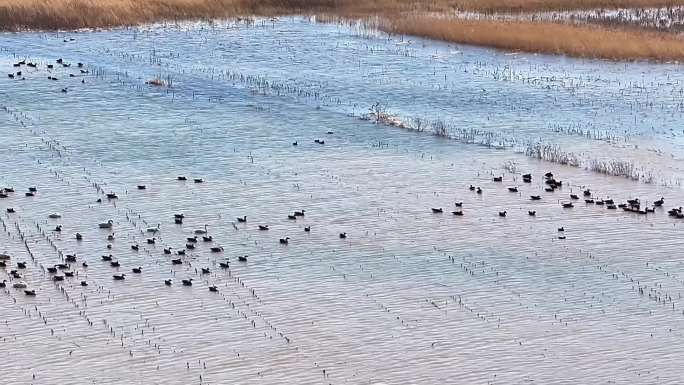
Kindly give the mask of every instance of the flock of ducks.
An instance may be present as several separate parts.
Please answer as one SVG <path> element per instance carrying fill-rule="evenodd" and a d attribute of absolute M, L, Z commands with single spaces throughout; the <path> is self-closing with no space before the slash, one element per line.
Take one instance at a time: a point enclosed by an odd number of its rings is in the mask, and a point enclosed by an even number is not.
<path fill-rule="evenodd" d="M 653 202 L 652 207 L 644 205 L 639 198 L 630 199 L 623 203 L 616 204 L 613 199 L 600 199 L 594 196 L 589 188 L 582 191 L 585 204 L 592 204 L 605 207 L 611 211 L 620 208 L 625 211 L 645 215 L 655 212 L 656 208 L 662 207 L 665 201 L 663 197 Z M 212 244 L 208 247 L 211 253 L 222 253 L 225 249 L 214 242 L 214 238 L 210 234 L 206 223 L 203 228 L 195 229 L 192 234 L 183 240 L 184 248 L 175 250 L 171 247 L 165 247 L 162 252 L 166 255 L 176 254 L 177 258 L 171 260 L 171 265 L 183 265 L 182 256 L 186 255 L 187 250 L 195 250 L 199 242 Z M 74 272 L 70 271 L 71 263 L 78 262 L 75 254 L 65 256 L 65 262 L 47 268 L 52 280 L 59 281 L 74 277 Z M 12 284 L 14 288 L 24 289 L 27 295 L 36 295 L 35 290 L 27 288 L 26 282 L 22 281 L 20 270 L 26 268 L 26 262 L 17 262 L 17 269 L 10 270 L 10 277 L 19 281 Z M 562 188 L 563 182 L 554 178 L 553 174 L 549 172 L 544 175 L 545 192 L 553 192 Z M 98 224 L 98 229 L 109 230 L 107 248 L 112 249 L 114 221 L 110 220 Z M 157 241 L 157 235 L 161 230 L 161 223 L 156 226 L 146 228 L 145 232 L 152 237 L 146 239 L 147 244 L 154 245 Z M 118 269 L 122 264 L 111 254 L 101 255 L 101 260 Z M 574 207 L 574 201 L 580 200 L 580 195 L 570 193 L 568 201 L 560 201 L 561 206 L 566 209 Z M 299 210 L 287 215 L 287 219 L 294 221 L 306 215 L 306 210 Z M 678 218 L 684 218 L 684 213 L 681 207 L 668 210 L 669 215 Z M 457 209 L 451 212 L 456 216 L 464 216 L 463 202 L 455 202 Z M 0 188 L 0 199 L 8 197 L 14 192 L 14 188 Z M 6 268 L 11 257 L 0 253 L 0 268 Z M 181 225 L 186 217 L 183 213 L 176 213 L 173 217 L 175 224 Z M 24 195 L 31 198 L 38 193 L 38 189 L 32 185 Z M 112 280 L 121 281 L 126 280 L 126 273 L 116 273 L 112 275 Z M 230 262 L 228 258 L 219 262 L 220 269 L 230 269 Z M 279 238 L 279 244 L 287 246 L 290 242 L 290 236 Z M 193 286 L 192 277 L 181 280 L 182 286 Z M 532 183 L 532 174 L 523 174 L 523 183 Z M 105 194 L 108 200 L 115 200 L 119 197 L 113 191 Z M 132 274 L 142 274 L 144 269 L 140 266 L 131 268 Z M 256 228 L 260 231 L 266 231 L 270 229 L 268 224 L 258 224 Z M 479 194 L 483 193 L 482 188 L 470 185 L 469 190 Z M 248 220 L 247 215 L 235 218 L 238 223 L 246 224 Z M 47 218 L 59 220 L 63 216 L 58 213 L 50 213 Z M 541 195 L 532 195 L 528 198 L 532 201 L 542 201 Z M 518 193 L 519 189 L 516 185 L 507 188 L 510 193 Z M 431 211 L 435 214 L 442 214 L 444 209 L 432 207 Z M 52 231 L 61 233 L 63 225 L 56 225 Z M 207 267 L 201 267 L 202 274 L 210 274 L 211 270 Z M 84 236 L 80 233 L 75 233 L 75 240 L 82 241 Z M 503 183 L 503 176 L 493 177 L 494 182 Z M 507 217 L 508 211 L 498 211 L 498 217 Z M 247 262 L 248 256 L 238 256 L 238 262 Z M 131 245 L 132 250 L 139 251 L 141 246 L 137 243 Z M 347 239 L 347 232 L 338 233 L 339 239 Z M 164 284 L 170 287 L 173 283 L 172 279 L 165 279 Z M 177 176 L 177 181 L 188 181 L 186 176 Z M 203 178 L 193 178 L 194 183 L 204 183 Z M 536 210 L 529 210 L 528 216 L 536 216 Z M 14 208 L 7 208 L 7 214 L 16 213 Z M 217 287 L 212 285 L 208 289 L 213 292 L 218 291 Z M 138 190 L 145 190 L 147 186 L 137 185 Z M 8 281 L 2 281 L 0 287 L 6 287 Z M 310 232 L 312 227 L 306 226 L 303 231 Z M 88 286 L 88 281 L 81 281 L 81 286 Z M 82 261 L 82 267 L 88 267 L 88 262 Z M 557 232 L 564 233 L 565 229 L 561 226 Z M 558 239 L 565 239 L 565 235 L 559 235 Z"/>
<path fill-rule="evenodd" d="M 586 205 L 592 204 L 598 206 L 602 206 L 609 210 L 614 210 L 621 209 L 626 212 L 630 212 L 644 215 L 655 213 L 657 208 L 663 207 L 665 200 L 663 197 L 652 202 L 652 206 L 648 206 L 638 198 L 630 199 L 623 203 L 616 203 L 613 199 L 607 198 L 597 198 L 589 188 L 583 190 L 582 194 L 582 198 L 577 194 L 573 193 L 569 194 L 569 200 L 559 201 L 562 208 L 570 209 L 576 206 L 574 202 L 578 201 L 583 198 Z M 547 172 L 544 176 L 545 191 L 551 193 L 563 188 L 563 181 L 557 180 L 551 172 Z M 669 215 L 680 219 L 684 219 L 684 213 L 681 207 L 668 210 Z M 456 216 L 464 216 L 463 206 L 463 202 L 455 202 L 456 209 L 450 213 Z M 471 184 L 468 189 L 475 192 L 479 195 L 483 194 L 482 188 Z M 532 183 L 532 174 L 523 174 L 523 183 Z M 529 201 L 538 201 L 542 200 L 542 195 L 529 195 Z M 445 211 L 442 207 L 437 208 L 434 207 L 430 210 L 435 214 L 441 214 Z M 511 186 L 506 189 L 512 193 L 519 193 L 519 186 Z M 499 217 L 507 217 L 509 211 L 506 210 L 497 212 Z M 495 176 L 492 180 L 499 183 L 503 183 L 503 176 Z M 528 210 L 528 216 L 536 216 L 536 210 Z M 563 235 L 559 239 L 566 239 Z"/>
<path fill-rule="evenodd" d="M 7 77 L 14 80 L 26 80 L 25 75 L 25 70 L 21 69 L 24 68 L 38 70 L 41 65 L 37 63 L 28 61 L 26 59 L 13 63 L 13 71 L 9 73 L 8 72 Z M 55 64 L 46 64 L 45 66 L 49 73 L 47 79 L 53 81 L 57 81 L 60 79 L 53 75 L 51 71 L 57 66 L 65 68 L 71 68 L 72 64 L 65 61 L 61 58 L 55 60 Z M 80 62 L 76 64 L 80 74 L 70 73 L 69 77 L 75 77 L 89 74 L 89 70 L 85 68 L 85 64 Z M 61 93 L 68 93 L 68 87 L 67 87 L 61 89 Z M 85 84 L 85 78 L 80 81 Z"/>
<path fill-rule="evenodd" d="M 163 247 L 163 254 L 168 255 L 174 254 L 179 258 L 171 259 L 171 265 L 180 265 L 184 263 L 181 257 L 187 254 L 187 250 L 195 250 L 199 242 L 212 244 L 209 248 L 210 253 L 223 253 L 225 248 L 214 243 L 214 238 L 209 233 L 208 225 L 205 224 L 203 228 L 195 229 L 192 234 L 184 239 L 184 248 L 176 250 L 172 247 Z M 46 268 L 53 281 L 62 281 L 76 276 L 71 269 L 71 263 L 77 263 L 77 255 L 68 253 L 64 258 L 64 262 Z M 113 231 L 115 226 L 114 221 L 110 219 L 97 225 L 100 230 L 109 230 L 107 249 L 112 249 L 112 242 L 116 239 Z M 154 227 L 148 227 L 144 231 L 152 237 L 146 239 L 147 244 L 154 245 L 158 241 L 156 236 L 161 230 L 161 223 Z M 118 269 L 122 264 L 111 254 L 101 255 L 101 260 L 108 263 L 110 267 Z M 36 296 L 35 289 L 28 289 L 25 281 L 14 282 L 12 287 L 25 289 L 26 295 Z M 293 221 L 305 216 L 306 210 L 298 210 L 287 215 L 287 219 Z M 0 188 L 0 198 L 8 198 L 14 192 L 14 188 Z M 184 213 L 175 213 L 173 218 L 175 224 L 181 225 L 186 217 Z M 0 253 L 0 268 L 5 268 L 11 257 Z M 126 273 L 114 273 L 111 278 L 116 281 L 124 281 L 127 277 Z M 228 258 L 217 263 L 221 269 L 230 269 L 230 262 Z M 182 286 L 193 286 L 193 278 L 181 279 Z M 26 197 L 35 196 L 39 190 L 35 187 L 30 187 Z M 256 228 L 260 231 L 267 231 L 271 229 L 268 224 L 258 224 Z M 144 269 L 140 266 L 136 266 L 131 269 L 132 274 L 142 274 Z M 18 270 L 12 270 L 9 275 L 15 279 L 21 279 L 22 277 Z M 104 195 L 111 201 L 118 199 L 118 194 L 111 192 Z M 288 245 L 291 238 L 287 236 L 279 239 L 279 244 Z M 248 221 L 247 216 L 236 217 L 236 222 L 244 224 Z M 248 261 L 248 255 L 239 255 L 236 260 L 243 263 Z M 50 213 L 48 219 L 61 219 L 62 215 L 58 213 Z M 211 269 L 207 267 L 201 267 L 201 275 L 211 274 Z M 62 225 L 56 225 L 51 231 L 59 233 L 63 230 Z M 26 262 L 17 262 L 17 269 L 26 269 Z M 84 235 L 78 232 L 74 236 L 77 241 L 83 241 Z M 133 251 L 140 251 L 140 246 L 137 242 L 130 246 Z M 170 287 L 173 283 L 172 279 L 165 279 L 163 284 Z M 177 176 L 177 181 L 188 181 L 186 176 Z M 203 178 L 193 178 L 194 183 L 204 183 Z M 347 233 L 343 232 L 338 235 L 340 239 L 347 239 Z M 217 292 L 218 288 L 212 285 L 207 288 L 212 292 Z M 7 214 L 17 213 L 14 208 L 7 208 Z M 86 269 L 89 265 L 87 261 L 82 261 L 81 266 Z M 86 280 L 80 282 L 80 286 L 89 286 Z M 310 232 L 312 227 L 306 226 L 303 231 Z M 146 186 L 138 185 L 138 190 L 145 190 Z M 0 287 L 6 287 L 7 281 L 0 283 Z M 101 203 L 102 199 L 96 201 Z"/>

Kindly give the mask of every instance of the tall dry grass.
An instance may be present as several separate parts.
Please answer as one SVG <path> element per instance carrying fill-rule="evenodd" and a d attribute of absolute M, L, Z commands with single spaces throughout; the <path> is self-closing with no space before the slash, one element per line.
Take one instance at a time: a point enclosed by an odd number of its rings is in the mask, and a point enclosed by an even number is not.
<path fill-rule="evenodd" d="M 397 18 L 386 20 L 379 25 L 382 30 L 392 33 L 412 35 L 433 39 L 459 43 L 492 47 L 507 50 L 518 50 L 537 53 L 562 54 L 577 57 L 586 57 L 622 60 L 642 59 L 661 61 L 684 60 L 684 40 L 675 35 L 663 32 L 644 31 L 631 29 L 616 29 L 587 25 L 573 25 L 549 23 L 517 22 L 508 22 L 481 20 L 446 19 L 423 16 L 416 16 L 408 18 Z"/>
<path fill-rule="evenodd" d="M 402 12 L 447 12 L 455 9 L 492 12 L 632 7 L 654 7 L 684 5 L 684 0 L 431 0 L 427 1 L 415 0 L 0 0 L 0 29 L 13 30 L 28 28 L 41 29 L 70 29 L 92 27 L 105 27 L 129 25 L 165 20 L 176 20 L 226 17 L 252 15 L 285 15 L 322 13 L 340 16 L 365 16 L 378 15 L 385 16 Z"/>

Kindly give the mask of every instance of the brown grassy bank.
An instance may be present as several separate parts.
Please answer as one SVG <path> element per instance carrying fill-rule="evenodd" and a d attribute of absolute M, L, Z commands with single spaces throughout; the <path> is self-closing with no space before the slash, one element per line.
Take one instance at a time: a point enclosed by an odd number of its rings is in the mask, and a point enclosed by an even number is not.
<path fill-rule="evenodd" d="M 684 40 L 672 34 L 661 32 L 653 32 L 637 30 L 617 30 L 587 25 L 572 25 L 549 23 L 511 22 L 441 19 L 417 16 L 409 18 L 399 18 L 387 21 L 379 27 L 386 32 L 413 35 L 433 39 L 459 43 L 485 46 L 508 50 L 517 50 L 540 53 L 561 54 L 577 57 L 587 57 L 620 60 L 642 59 L 659 61 L 684 60 Z"/>
<path fill-rule="evenodd" d="M 422 12 L 442 12 L 457 9 L 490 12 L 583 9 L 593 8 L 646 7 L 684 5 L 684 0 L 431 0 L 427 1 L 413 0 L 0 0 L 0 29 L 11 30 L 30 28 L 37 29 L 70 29 L 92 27 L 106 27 L 137 24 L 165 20 L 178 20 L 204 18 L 216 18 L 249 15 L 282 15 L 324 13 L 345 16 L 385 15 L 411 11 Z"/>

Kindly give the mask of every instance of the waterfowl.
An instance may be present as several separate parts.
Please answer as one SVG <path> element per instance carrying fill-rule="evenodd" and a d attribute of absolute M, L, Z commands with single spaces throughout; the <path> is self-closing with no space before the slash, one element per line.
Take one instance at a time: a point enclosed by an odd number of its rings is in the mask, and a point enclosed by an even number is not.
<path fill-rule="evenodd" d="M 182 213 L 175 213 L 174 216 L 174 218 L 179 219 L 184 219 L 184 214 Z"/>
<path fill-rule="evenodd" d="M 113 234 L 109 234 L 107 237 L 108 242 L 109 241 L 113 241 L 115 240 L 115 236 Z"/>
<path fill-rule="evenodd" d="M 531 216 L 536 216 L 536 211 L 528 211 L 528 215 Z"/>
<path fill-rule="evenodd" d="M 638 205 L 640 204 L 640 200 L 637 198 L 633 199 L 628 199 L 627 202 L 629 205 L 634 206 Z"/>
<path fill-rule="evenodd" d="M 172 259 L 172 264 L 175 265 L 180 265 L 182 264 L 182 260 L 180 258 L 178 259 Z"/>
<path fill-rule="evenodd" d="M 210 292 L 218 292 L 218 290 L 217 286 L 209 286 L 208 288 Z"/>
<path fill-rule="evenodd" d="M 35 195 L 35 193 L 31 192 L 26 192 L 25 195 L 27 197 L 34 197 Z"/>
<path fill-rule="evenodd" d="M 479 187 L 477 187 L 477 191 L 476 189 L 477 194 L 482 194 L 482 189 Z"/>
<path fill-rule="evenodd" d="M 65 260 L 67 262 L 76 262 L 76 258 L 77 258 L 75 254 L 71 255 L 66 255 Z"/>
<path fill-rule="evenodd" d="M 74 272 L 72 271 L 65 271 L 64 274 L 65 277 L 74 277 Z"/>
<path fill-rule="evenodd" d="M 10 187 L 7 187 L 2 189 L 5 192 L 10 193 L 14 193 L 15 191 L 14 189 Z"/>
<path fill-rule="evenodd" d="M 47 269 L 48 273 L 55 274 L 57 272 L 57 268 L 55 267 L 48 267 Z"/>
<path fill-rule="evenodd" d="M 172 253 L 171 247 L 167 248 L 164 248 L 163 250 L 164 254 L 168 254 L 167 255 Z"/>
<path fill-rule="evenodd" d="M 155 244 L 156 242 L 156 238 L 150 238 L 146 239 L 147 244 Z"/>
<path fill-rule="evenodd" d="M 125 278 L 125 273 L 120 273 L 122 274 L 115 274 L 112 276 L 114 280 L 124 280 Z"/>
<path fill-rule="evenodd" d="M 247 216 L 242 216 L 244 217 L 237 217 L 237 221 L 240 223 L 246 223 L 247 221 Z"/>
<path fill-rule="evenodd" d="M 204 182 L 202 178 L 195 178 L 193 179 L 194 183 L 202 183 Z"/>
<path fill-rule="evenodd" d="M 61 64 L 63 63 L 63 59 L 61 58 L 60 58 L 56 60 L 56 63 Z"/>
<path fill-rule="evenodd" d="M 17 264 L 17 268 L 20 269 L 25 269 L 27 265 L 26 262 L 18 262 Z"/>
<path fill-rule="evenodd" d="M 560 227 L 559 229 L 558 227 L 558 232 L 564 232 L 564 227 Z"/>
<path fill-rule="evenodd" d="M 585 203 L 589 204 L 593 204 L 594 202 L 594 200 L 592 199 L 585 199 Z"/>
<path fill-rule="evenodd" d="M 53 69 L 54 67 L 54 65 L 52 64 L 48 64 L 47 67 L 47 69 Z M 48 78 L 50 78 L 49 76 Z"/>
<path fill-rule="evenodd" d="M 537 195 L 531 195 L 530 198 L 530 200 L 537 201 L 537 200 L 541 200 L 541 196 Z"/>
<path fill-rule="evenodd" d="M 62 225 L 57 225 L 54 230 L 56 232 L 61 232 L 62 230 Z"/>
<path fill-rule="evenodd" d="M 606 209 L 612 210 L 616 210 L 617 208 L 617 206 L 613 204 L 610 204 L 606 206 L 608 208 Z"/>
<path fill-rule="evenodd" d="M 137 185 L 137 189 L 140 190 L 146 190 L 146 185 Z"/>
<path fill-rule="evenodd" d="M 87 262 L 84 261 L 82 264 L 83 267 L 86 268 L 89 266 Z"/>
<path fill-rule="evenodd" d="M 507 213 L 507 211 L 502 211 L 504 212 L 500 212 L 497 214 L 501 217 L 506 217 Z"/>
<path fill-rule="evenodd" d="M 166 279 L 165 281 L 164 279 L 164 284 L 167 286 L 171 286 L 172 284 L 172 280 L 170 279 Z"/>
<path fill-rule="evenodd" d="M 199 235 L 203 234 L 207 234 L 207 231 L 208 225 L 205 224 L 204 227 L 204 229 L 198 229 L 194 230 L 194 233 Z"/>
<path fill-rule="evenodd" d="M 347 234 L 345 231 L 344 233 L 340 233 L 339 236 L 340 239 L 345 239 L 347 238 Z"/>
<path fill-rule="evenodd" d="M 325 143 L 325 141 L 320 139 L 315 139 L 314 142 L 318 144 L 324 145 Z"/>
<path fill-rule="evenodd" d="M 62 215 L 58 213 L 52 213 L 47 216 L 51 219 L 58 219 L 62 217 Z"/>
<path fill-rule="evenodd" d="M 441 208 L 433 208 L 431 209 L 433 213 L 443 213 L 443 209 Z"/>
<path fill-rule="evenodd" d="M 463 206 L 463 202 L 462 201 L 460 202 L 455 202 L 455 206 L 457 207 L 461 207 Z"/>
<path fill-rule="evenodd" d="M 131 249 L 135 251 L 139 251 L 139 245 L 135 244 L 133 245 L 131 245 Z"/>
<path fill-rule="evenodd" d="M 501 176 L 497 177 L 494 177 L 493 180 L 495 182 L 502 182 L 503 177 Z"/>
<path fill-rule="evenodd" d="M 306 232 L 310 232 L 311 230 L 310 226 L 306 226 L 305 228 L 304 226 L 304 231 Z"/>
<path fill-rule="evenodd" d="M 27 287 L 27 283 L 24 281 L 18 281 L 20 282 L 15 282 L 13 285 L 12 284 L 13 288 L 18 288 L 22 289 Z"/>
<path fill-rule="evenodd" d="M 475 186 L 472 185 L 472 183 L 469 187 L 470 192 L 471 191 L 474 191 L 475 190 Z"/>
<path fill-rule="evenodd" d="M 112 193 L 108 193 L 107 192 L 106 197 L 111 200 L 114 199 L 118 199 L 118 195 L 116 193 L 110 192 Z"/>
<path fill-rule="evenodd" d="M 24 293 L 28 296 L 35 296 L 36 294 L 35 289 L 27 289 L 23 291 L 25 292 Z"/>
<path fill-rule="evenodd" d="M 589 197 L 587 196 L 591 196 L 591 191 L 588 189 L 587 189 L 583 191 L 583 195 Z"/>
<path fill-rule="evenodd" d="M 574 206 L 575 205 L 571 202 L 565 202 L 567 203 L 562 203 L 562 207 L 565 208 L 573 208 Z"/>
<path fill-rule="evenodd" d="M 75 237 L 77 241 L 81 241 L 83 238 L 81 234 L 80 233 L 76 233 Z"/>
<path fill-rule="evenodd" d="M 111 267 L 120 267 L 120 262 L 118 261 L 111 261 L 110 264 Z"/>
<path fill-rule="evenodd" d="M 141 274 L 142 272 L 142 267 L 135 267 L 137 268 L 132 268 L 132 272 L 136 274 Z"/>
<path fill-rule="evenodd" d="M 183 286 L 192 286 L 192 283 L 193 279 L 191 278 L 186 279 L 182 280 L 182 282 Z"/>
<path fill-rule="evenodd" d="M 11 74 L 8 74 L 8 78 L 13 79 L 15 78 L 15 76 L 12 72 Z"/>
<path fill-rule="evenodd" d="M 516 187 L 508 187 L 508 191 L 511 192 L 518 192 L 518 188 Z"/>
<path fill-rule="evenodd" d="M 229 267 L 229 262 L 221 262 L 220 261 L 219 266 L 224 269 L 228 269 Z"/>
<path fill-rule="evenodd" d="M 557 237 L 559 238 L 557 239 L 561 240 L 565 240 L 566 238 L 566 236 L 562 235 Z"/>
<path fill-rule="evenodd" d="M 158 224 L 157 227 L 150 227 L 146 229 L 146 232 L 151 233 L 155 233 L 159 232 L 161 224 Z"/>
<path fill-rule="evenodd" d="M 7 283 L 6 279 L 5 281 L 4 279 L 1 283 L 0 281 L 0 288 L 5 288 Z"/>
<path fill-rule="evenodd" d="M 97 226 L 102 229 L 111 229 L 113 226 L 113 220 L 110 219 L 108 222 L 104 223 L 101 223 Z"/>
<path fill-rule="evenodd" d="M 2 192 L 0 192 L 0 199 L 8 198 L 9 197 L 6 193 Z"/>
<path fill-rule="evenodd" d="M 217 253 L 222 252 L 224 251 L 223 247 L 217 246 L 210 248 L 211 252 Z"/>
<path fill-rule="evenodd" d="M 607 199 L 606 201 L 605 199 L 605 204 L 610 205 L 614 204 L 614 200 L 612 199 Z"/>
<path fill-rule="evenodd" d="M 663 205 L 664 203 L 664 199 L 662 196 L 660 199 L 653 202 L 654 206 L 659 207 Z"/>
<path fill-rule="evenodd" d="M 578 198 L 580 197 L 575 194 L 570 194 L 570 198 L 575 200 L 580 199 Z"/>
<path fill-rule="evenodd" d="M 62 281 L 64 280 L 64 276 L 56 275 L 52 277 L 53 281 Z"/>
<path fill-rule="evenodd" d="M 196 247 L 194 243 L 186 243 L 185 248 L 186 246 L 186 249 L 192 250 Z"/>
<path fill-rule="evenodd" d="M 295 211 L 294 214 L 296 216 L 304 216 L 305 214 L 305 210 L 300 210 L 302 211 Z"/>
<path fill-rule="evenodd" d="M 628 208 L 627 205 L 628 204 L 621 203 L 623 204 L 618 204 L 618 207 L 624 209 Z"/>
<path fill-rule="evenodd" d="M 184 176 L 178 176 L 177 179 L 179 181 L 185 181 L 188 179 Z"/>
<path fill-rule="evenodd" d="M 17 279 L 21 279 L 22 277 L 22 275 L 16 270 L 11 270 L 10 274 L 13 278 Z"/>
<path fill-rule="evenodd" d="M 593 202 L 597 205 L 604 205 L 605 202 L 602 200 L 597 200 Z"/>
<path fill-rule="evenodd" d="M 553 178 L 553 173 L 549 172 L 548 172 L 546 174 L 545 172 L 545 177 L 548 178 Z"/>
<path fill-rule="evenodd" d="M 184 249 L 180 249 L 182 250 L 179 250 L 175 253 L 178 255 L 184 255 L 186 254 L 186 250 Z"/>
<path fill-rule="evenodd" d="M 82 287 L 88 286 L 88 285 L 87 281 L 81 281 L 80 284 L 80 286 L 84 286 Z"/>
<path fill-rule="evenodd" d="M 463 216 L 463 212 L 462 210 L 458 210 L 456 211 L 452 211 L 452 214 L 456 216 Z"/>
<path fill-rule="evenodd" d="M 183 224 L 183 219 L 181 218 L 174 218 L 174 223 L 177 224 Z"/>
<path fill-rule="evenodd" d="M 211 272 L 209 268 L 201 268 L 202 275 L 203 274 L 210 274 L 210 272 Z"/>
<path fill-rule="evenodd" d="M 0 267 L 3 268 L 7 267 L 7 263 L 4 261 L 0 261 Z"/>
<path fill-rule="evenodd" d="M 291 145 L 295 146 L 298 146 L 298 142 L 296 141 L 291 143 L 293 144 Z"/>
<path fill-rule="evenodd" d="M 101 257 L 102 261 L 112 261 L 113 257 L 111 254 L 109 255 L 102 255 Z"/>
<path fill-rule="evenodd" d="M 289 242 L 289 239 L 291 238 L 287 237 L 285 238 L 280 238 L 279 241 L 280 244 L 285 244 L 286 246 Z"/>
<path fill-rule="evenodd" d="M 194 243 L 198 242 L 198 237 L 196 236 L 192 237 L 188 237 L 186 238 L 187 242 Z"/>
<path fill-rule="evenodd" d="M 100 198 L 99 197 L 96 201 L 96 203 L 102 203 L 102 199 Z"/>
<path fill-rule="evenodd" d="M 267 225 L 258 225 L 258 229 L 262 231 L 264 231 L 269 230 L 269 226 Z"/>
<path fill-rule="evenodd" d="M 294 215 L 289 215 L 286 217 L 290 220 L 295 220 L 298 218 Z"/>
<path fill-rule="evenodd" d="M 243 262 L 247 262 L 247 260 L 248 256 L 244 255 L 246 256 L 240 256 L 238 257 L 238 261 Z"/>
<path fill-rule="evenodd" d="M 211 242 L 213 241 L 213 237 L 211 236 L 203 236 L 202 239 L 203 237 L 203 242 Z"/>

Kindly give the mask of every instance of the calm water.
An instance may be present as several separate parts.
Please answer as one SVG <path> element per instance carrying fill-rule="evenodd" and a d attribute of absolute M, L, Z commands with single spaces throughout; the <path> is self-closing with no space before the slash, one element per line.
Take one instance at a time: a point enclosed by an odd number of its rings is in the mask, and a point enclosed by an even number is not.
<path fill-rule="evenodd" d="M 19 260 L 28 262 L 22 278 L 37 296 L 9 287 L 0 294 L 0 351 L 7 383 L 188 384 L 476 384 L 559 383 L 678 384 L 684 382 L 682 224 L 665 212 L 684 201 L 679 181 L 684 176 L 682 126 L 684 78 L 677 64 L 620 64 L 508 53 L 370 33 L 358 27 L 318 24 L 300 18 L 242 23 L 163 25 L 101 32 L 0 34 L 0 67 L 23 75 L 1 79 L 2 128 L 0 185 L 17 190 L 1 201 L 0 252 L 13 256 L 0 279 L 7 279 Z M 474 144 L 360 120 L 375 103 L 404 122 L 444 122 L 453 132 L 475 130 Z M 664 196 L 666 206 L 647 216 L 579 202 L 570 210 L 559 205 L 587 188 L 598 198 L 655 200 Z M 529 159 L 522 152 L 529 143 L 555 144 L 583 159 L 580 168 Z M 652 183 L 599 174 L 586 169 L 593 160 L 631 161 Z M 74 277 L 56 283 L 47 269 L 75 252 Z M 178 257 L 188 238 L 206 225 L 212 239 Z M 544 192 L 543 174 L 550 170 L 565 183 L 561 191 Z M 155 76 L 174 84 L 171 88 L 144 85 Z M 100 257 L 110 254 L 121 263 L 117 269 Z M 11 66 L 24 58 L 39 68 Z M 174 224 L 174 212 L 186 215 L 183 225 Z M 464 216 L 450 214 L 462 200 Z M 287 219 L 296 210 L 306 210 L 303 218 Z M 23 196 L 30 186 L 38 187 L 35 197 Z M 532 184 L 522 183 L 521 173 L 534 176 Z M 483 188 L 480 196 L 467 188 L 472 184 Z M 66 68 L 54 62 L 59 57 L 73 66 Z M 492 146 L 481 145 L 480 137 L 490 137 Z M 116 273 L 126 273 L 125 281 L 112 280 Z M 491 181 L 494 175 L 504 175 L 503 184 Z M 112 219 L 112 230 L 97 228 Z M 180 284 L 192 277 L 192 287 Z"/>

